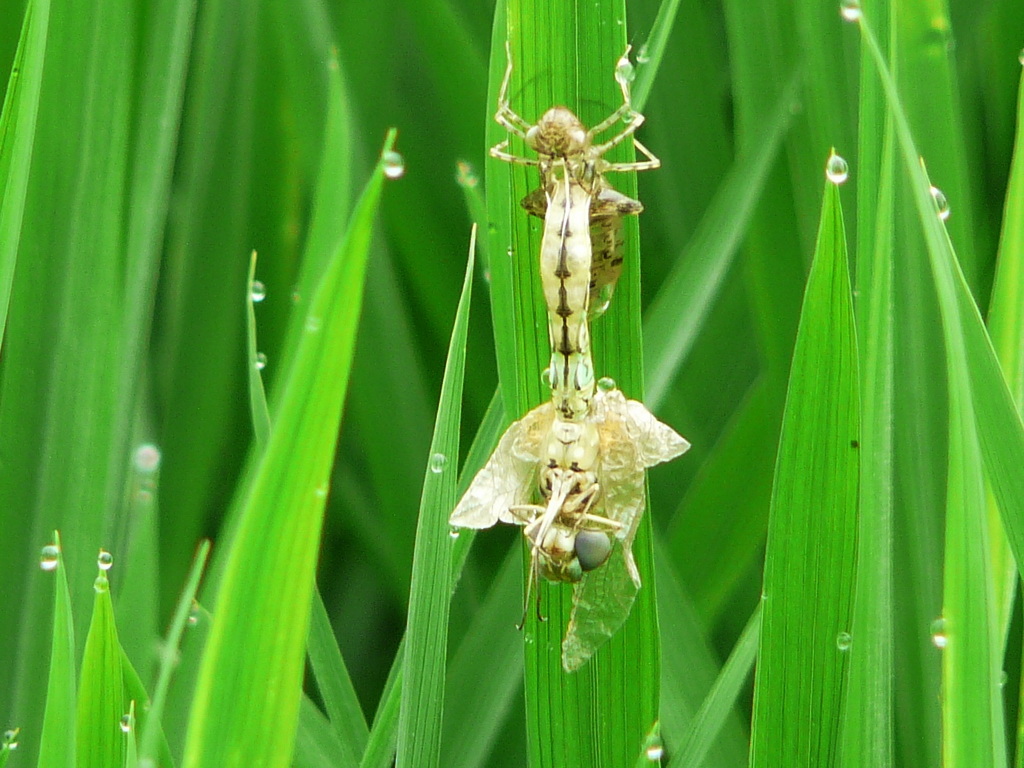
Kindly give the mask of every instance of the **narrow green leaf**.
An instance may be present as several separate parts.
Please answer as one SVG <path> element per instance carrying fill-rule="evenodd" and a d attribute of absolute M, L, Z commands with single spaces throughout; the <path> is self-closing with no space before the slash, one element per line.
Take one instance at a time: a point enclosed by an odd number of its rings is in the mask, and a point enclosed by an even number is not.
<path fill-rule="evenodd" d="M 701 764 L 736 704 L 740 694 L 749 676 L 757 655 L 761 622 L 761 606 L 757 606 L 709 693 L 688 727 L 687 732 L 669 764 L 670 768 L 682 768 Z"/>
<path fill-rule="evenodd" d="M 1007 764 L 1000 685 L 1002 638 L 995 622 L 998 614 L 992 587 L 989 553 L 986 541 L 986 516 L 982 463 L 993 486 L 1010 542 L 1020 564 L 1024 546 L 1024 500 L 1013 495 L 1024 490 L 1024 479 L 1019 470 L 1024 460 L 1024 430 L 951 244 L 944 229 L 895 86 L 868 21 L 860 17 L 861 36 L 871 52 L 893 113 L 898 145 L 923 233 L 941 316 L 949 397 L 949 441 L 942 624 L 933 630 L 943 648 L 942 748 L 944 764 L 951 767 L 982 765 L 998 767 Z"/>
<path fill-rule="evenodd" d="M 396 766 L 439 766 L 449 605 L 451 590 L 450 564 L 452 540 L 448 533 L 448 517 L 455 503 L 456 468 L 455 459 L 459 454 L 459 434 L 469 308 L 471 299 L 476 231 L 474 227 L 467 267 L 448 354 L 436 421 L 425 478 L 416 535 L 405 642 L 404 683 L 399 722 Z"/>
<path fill-rule="evenodd" d="M 493 750 L 501 728 L 521 688 L 523 671 L 522 642 L 513 617 L 521 607 L 521 553 L 518 546 L 510 549 L 487 595 L 473 616 L 473 621 L 449 664 L 441 765 L 457 765 L 461 768 L 475 768 L 489 765 L 496 757 Z"/>
<path fill-rule="evenodd" d="M 138 762 L 136 722 L 136 700 L 131 700 L 129 706 L 128 711 L 121 723 L 122 731 L 126 733 L 125 761 L 124 764 L 125 768 L 138 768 Z"/>
<path fill-rule="evenodd" d="M 659 764 L 664 753 L 664 749 L 661 738 L 661 729 L 660 722 L 656 721 L 652 726 L 643 740 L 639 753 L 634 763 L 634 768 L 648 768 L 653 764 Z"/>
<path fill-rule="evenodd" d="M 20 240 L 35 134 L 50 12 L 50 0 L 33 0 L 27 4 L 20 37 L 0 116 L 0 349 L 2 347 Z"/>
<path fill-rule="evenodd" d="M 18 727 L 4 732 L 2 739 L 0 739 L 0 768 L 5 768 L 11 753 L 17 749 L 19 745 L 18 741 L 20 730 Z"/>
<path fill-rule="evenodd" d="M 891 120 L 870 129 L 883 131 L 887 139 L 880 148 L 882 156 L 871 162 L 881 172 L 871 185 L 872 196 L 862 196 L 860 231 L 873 231 L 876 237 L 861 242 L 858 273 L 858 314 L 862 380 L 861 468 L 859 502 L 857 567 L 851 632 L 850 669 L 845 722 L 842 735 L 842 761 L 851 768 L 862 765 L 866 759 L 879 768 L 893 764 L 893 648 L 894 644 L 893 559 L 893 400 L 894 377 L 892 267 L 893 252 L 894 153 Z M 862 108 L 862 125 L 872 118 Z M 873 230 L 865 229 L 865 222 L 872 222 Z"/>
<path fill-rule="evenodd" d="M 326 709 L 330 725 L 335 732 L 339 746 L 351 764 L 356 765 L 365 749 L 368 737 L 367 724 L 348 671 L 334 635 L 326 608 L 318 589 L 314 589 L 307 652 L 315 680 Z"/>
<path fill-rule="evenodd" d="M 797 97 L 799 80 L 794 77 L 766 121 L 766 134 L 763 140 L 736 159 L 692 237 L 644 316 L 645 359 L 649 365 L 646 392 L 648 405 L 655 408 L 662 403 L 677 372 L 687 359 L 731 268 L 756 205 L 765 191 L 765 184 L 786 133 Z"/>
<path fill-rule="evenodd" d="M 352 759 L 347 748 L 343 747 L 339 740 L 336 729 L 309 698 L 303 695 L 300 708 L 293 766 L 297 768 L 355 768 L 359 763 Z"/>
<path fill-rule="evenodd" d="M 250 412 L 257 446 L 265 448 L 269 440 L 271 427 L 270 418 L 261 372 L 267 361 L 258 350 L 257 339 L 257 324 L 254 306 L 257 301 L 262 301 L 265 294 L 265 287 L 255 280 L 257 254 L 254 250 L 251 255 L 247 284 L 248 292 L 246 299 L 247 349 L 247 363 Z"/>
<path fill-rule="evenodd" d="M 125 750 L 125 737 L 120 724 L 127 709 L 124 694 L 121 647 L 118 640 L 106 571 L 100 570 L 94 585 L 96 593 L 93 613 L 83 656 L 77 708 L 77 768 L 108 768 L 123 765 Z"/>
<path fill-rule="evenodd" d="M 1024 405 L 1024 77 L 1022 77 L 1018 99 L 1016 140 L 1006 197 L 996 270 L 988 318 L 988 330 L 1010 391 L 1019 411 Z M 998 507 L 992 503 L 989 516 L 990 544 L 993 549 L 993 570 L 996 597 L 1000 612 L 999 624 L 1004 634 L 1009 628 L 1012 607 L 1017 581 L 1017 565 L 1006 546 Z"/>
<path fill-rule="evenodd" d="M 162 646 L 156 684 L 154 690 L 147 720 L 140 724 L 139 751 L 140 760 L 155 759 L 157 750 L 157 742 L 161 741 L 160 750 L 164 749 L 164 739 L 160 729 L 172 676 L 177 665 L 177 655 L 183 634 L 190 622 L 198 620 L 191 615 L 195 604 L 195 598 L 210 549 L 210 542 L 202 541 L 196 554 L 184 589 L 179 600 L 166 638 Z"/>
<path fill-rule="evenodd" d="M 76 715 L 75 648 L 73 623 L 66 571 L 63 564 L 59 532 L 54 531 L 54 543 L 44 549 L 41 562 L 45 570 L 54 571 L 54 606 L 50 663 L 46 693 L 46 705 L 42 725 L 39 751 L 38 768 L 74 768 L 76 757 L 75 732 Z"/>
<path fill-rule="evenodd" d="M 842 212 L 837 185 L 826 181 L 818 241 L 806 291 L 794 353 L 775 475 L 765 560 L 762 628 L 755 686 L 751 766 L 812 765 L 827 763 L 837 748 L 842 720 L 841 710 L 850 627 L 851 584 L 854 573 L 859 440 L 858 363 Z"/>
<path fill-rule="evenodd" d="M 122 720 L 122 731 L 129 734 L 127 741 L 137 755 L 137 733 L 148 728 L 154 731 L 158 744 L 159 762 L 164 765 L 173 766 L 170 748 L 159 721 L 153 719 L 151 715 L 152 702 L 144 684 L 129 658 L 122 648 L 121 653 L 122 678 L 124 682 L 125 700 L 134 708 L 130 713 L 130 728 L 128 732 L 123 729 L 129 725 L 127 721 Z"/>
<path fill-rule="evenodd" d="M 367 745 L 360 764 L 362 768 L 389 768 L 394 760 L 403 677 L 405 655 L 403 638 L 398 650 L 374 718 Z M 492 452 L 507 421 L 505 417 L 499 390 L 494 395 L 468 454 L 460 476 L 457 494 L 465 491 L 471 480 Z M 457 587 L 457 577 L 462 571 L 474 539 L 474 532 L 467 530 L 462 532 L 455 542 L 451 557 L 452 591 Z"/>
<path fill-rule="evenodd" d="M 237 768 L 255 766 L 282 768 L 290 761 L 297 723 L 309 611 L 327 485 L 348 378 L 374 216 L 379 201 L 394 142 L 394 131 L 387 136 L 382 156 L 353 215 L 347 235 L 331 261 L 308 309 L 304 339 L 297 349 L 270 440 L 249 481 L 235 501 L 243 511 L 218 594 L 212 633 L 205 649 L 189 725 L 184 764 L 188 768 Z"/>

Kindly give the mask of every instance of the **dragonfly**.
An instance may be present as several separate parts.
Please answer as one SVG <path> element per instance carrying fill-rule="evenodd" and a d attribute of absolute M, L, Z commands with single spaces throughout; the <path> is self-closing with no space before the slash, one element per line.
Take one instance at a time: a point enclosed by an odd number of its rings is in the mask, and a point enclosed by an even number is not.
<path fill-rule="evenodd" d="M 520 203 L 530 214 L 546 220 L 562 175 L 586 190 L 592 253 L 589 314 L 592 319 L 602 314 L 609 304 L 622 268 L 622 216 L 642 213 L 643 204 L 614 189 L 604 175 L 609 172 L 642 171 L 660 167 L 660 160 L 635 138 L 634 133 L 644 123 L 645 117 L 632 107 L 628 78 L 624 73 L 632 69 L 628 59 L 629 45 L 616 65 L 615 77 L 623 96 L 623 105 L 588 131 L 571 110 L 562 106 L 549 108 L 533 126 L 511 109 L 508 92 L 513 66 L 509 47 L 506 43 L 508 62 L 499 95 L 499 105 L 495 120 L 537 153 L 536 159 L 508 153 L 509 140 L 502 141 L 489 151 L 492 156 L 512 163 L 539 167 L 542 186 L 524 197 Z M 629 138 L 646 159 L 642 161 L 612 163 L 604 158 L 605 153 Z M 604 142 L 594 142 L 596 137 L 621 121 L 625 124 L 622 129 Z"/>
<path fill-rule="evenodd" d="M 645 470 L 683 454 L 691 445 L 673 429 L 658 420 L 641 402 L 627 399 L 619 389 L 606 383 L 595 392 L 591 414 L 583 423 L 562 421 L 552 401 L 541 404 L 510 426 L 451 514 L 450 525 L 484 530 L 500 522 L 522 526 L 532 551 L 526 601 L 539 578 L 574 583 L 573 609 L 562 649 L 562 667 L 571 672 L 581 667 L 627 618 L 642 582 L 631 549 L 645 505 Z M 539 489 L 540 503 L 533 503 Z M 571 453 L 576 461 L 565 461 Z"/>
<path fill-rule="evenodd" d="M 524 614 L 539 578 L 574 583 L 574 608 L 563 647 L 563 666 L 570 671 L 578 669 L 627 618 L 641 581 L 632 553 L 632 543 L 645 505 L 644 476 L 646 468 L 682 454 L 690 445 L 638 402 L 629 400 L 613 385 L 597 386 L 591 352 L 588 320 L 606 307 L 622 266 L 621 216 L 642 211 L 642 205 L 613 189 L 604 178 L 604 172 L 658 167 L 660 161 L 633 139 L 648 160 L 637 163 L 610 164 L 603 154 L 632 135 L 644 119 L 630 105 L 627 80 L 619 78 L 624 104 L 590 132 L 564 107 L 551 107 L 533 127 L 512 111 L 506 98 L 512 67 L 510 56 L 500 93 L 496 120 L 537 152 L 536 160 L 506 153 L 507 141 L 495 146 L 490 153 L 501 160 L 540 167 L 542 187 L 522 201 L 528 211 L 544 218 L 539 271 L 548 314 L 551 361 L 548 371 L 552 398 L 509 427 L 449 518 L 452 526 L 484 529 L 500 522 L 521 525 L 531 553 Z M 593 138 L 622 119 L 626 127 L 599 145 Z"/>

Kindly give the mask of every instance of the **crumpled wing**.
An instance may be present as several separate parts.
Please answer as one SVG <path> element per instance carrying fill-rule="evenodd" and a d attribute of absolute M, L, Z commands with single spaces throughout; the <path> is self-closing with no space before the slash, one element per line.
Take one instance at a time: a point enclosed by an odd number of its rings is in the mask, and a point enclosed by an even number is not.
<path fill-rule="evenodd" d="M 626 400 L 621 391 L 614 389 L 595 394 L 594 407 L 601 443 L 598 478 L 602 488 L 602 508 L 598 513 L 623 525 L 616 535 L 620 542 L 605 565 L 587 574 L 575 589 L 573 614 L 563 644 L 563 666 L 569 672 L 583 665 L 607 639 L 616 633 L 627 618 L 641 582 L 631 549 L 645 506 L 645 469 L 676 457 L 689 448 L 689 443 L 672 429 L 655 418 L 642 403 Z"/>
<path fill-rule="evenodd" d="M 538 469 L 543 441 L 553 419 L 553 406 L 547 402 L 529 412 L 522 418 L 509 426 L 483 468 L 478 472 L 450 516 L 449 523 L 457 527 L 477 529 L 489 528 L 499 521 L 507 523 L 523 523 L 508 510 L 514 506 L 530 503 L 537 483 Z"/>
<path fill-rule="evenodd" d="M 603 566 L 586 574 L 583 579 L 574 589 L 574 604 L 567 632 L 562 644 L 562 665 L 567 672 L 575 671 L 585 664 L 602 644 L 616 633 L 628 617 L 639 587 L 628 567 L 622 544 L 617 544 L 610 558 Z"/>

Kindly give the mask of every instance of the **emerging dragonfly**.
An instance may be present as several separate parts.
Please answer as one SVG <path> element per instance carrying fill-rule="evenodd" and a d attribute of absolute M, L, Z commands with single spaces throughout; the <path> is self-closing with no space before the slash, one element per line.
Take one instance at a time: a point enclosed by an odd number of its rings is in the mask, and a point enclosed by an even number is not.
<path fill-rule="evenodd" d="M 630 550 L 644 506 L 644 471 L 649 467 L 680 455 L 690 444 L 652 416 L 641 403 L 629 401 L 611 384 L 596 392 L 588 320 L 604 308 L 590 305 L 592 297 L 606 305 L 622 266 L 621 216 L 642 211 L 641 204 L 615 191 L 604 179 L 604 172 L 656 168 L 660 162 L 637 142 L 648 161 L 617 164 L 605 160 L 603 154 L 632 135 L 644 119 L 630 107 L 627 80 L 618 77 L 625 103 L 589 132 L 566 107 L 548 109 L 536 126 L 529 126 L 510 109 L 507 98 L 511 59 L 501 89 L 496 120 L 538 152 L 536 160 L 505 153 L 506 141 L 490 150 L 494 157 L 540 168 L 543 187 L 522 201 L 527 210 L 545 218 L 539 269 L 548 311 L 551 350 L 550 379 L 553 400 L 533 410 L 511 426 L 450 517 L 452 526 L 487 528 L 499 521 L 522 525 L 532 553 L 526 601 L 539 577 L 576 583 L 573 613 L 563 647 L 563 666 L 570 671 L 580 667 L 627 618 L 641 581 Z M 622 119 L 627 127 L 606 142 L 594 145 L 593 137 Z"/>
<path fill-rule="evenodd" d="M 641 582 L 631 548 L 645 504 L 645 469 L 683 454 L 690 443 L 653 416 L 642 403 L 626 399 L 616 387 L 597 390 L 589 419 L 581 423 L 563 422 L 550 401 L 538 406 L 508 428 L 491 457 L 479 472 L 449 518 L 453 526 L 482 529 L 500 522 L 522 525 L 532 548 L 529 591 L 538 577 L 575 583 L 573 614 L 563 646 L 563 666 L 570 672 L 580 667 L 626 620 Z M 578 461 L 565 463 L 566 453 L 573 453 Z M 542 505 L 532 501 L 539 486 Z M 564 434 L 566 426 L 583 428 Z"/>
<path fill-rule="evenodd" d="M 594 128 L 587 130 L 571 110 L 562 106 L 552 107 L 544 113 L 535 125 L 530 125 L 511 109 L 507 94 L 513 68 L 509 48 L 506 44 L 508 62 L 499 95 L 499 106 L 495 120 L 537 152 L 538 158 L 528 158 L 506 152 L 510 140 L 503 141 L 490 150 L 492 156 L 512 163 L 540 167 L 542 186 L 524 197 L 520 204 L 531 214 L 545 220 L 563 175 L 586 192 L 592 253 L 589 313 L 591 317 L 599 316 L 609 304 L 622 267 L 622 216 L 642 213 L 643 204 L 615 190 L 604 176 L 609 172 L 639 171 L 660 168 L 660 161 L 632 135 L 644 123 L 644 116 L 632 107 L 627 72 L 633 71 L 628 59 L 629 46 L 616 65 L 615 76 L 623 96 L 623 104 Z M 647 159 L 639 162 L 611 163 L 603 155 L 628 138 L 632 138 L 633 144 Z M 604 143 L 594 143 L 595 137 L 620 121 L 624 121 L 624 127 Z"/>

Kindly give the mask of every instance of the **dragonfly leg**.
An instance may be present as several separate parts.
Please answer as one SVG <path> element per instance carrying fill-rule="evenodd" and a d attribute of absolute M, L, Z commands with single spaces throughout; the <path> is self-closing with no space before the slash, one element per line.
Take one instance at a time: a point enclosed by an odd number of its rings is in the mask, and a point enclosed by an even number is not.
<path fill-rule="evenodd" d="M 495 120 L 509 131 L 526 140 L 526 133 L 531 126 L 526 121 L 511 109 L 507 94 L 513 68 L 510 46 L 510 42 L 506 41 L 507 66 L 499 93 L 498 104 L 498 110 L 495 116 Z"/>
<path fill-rule="evenodd" d="M 634 138 L 634 145 L 644 156 L 648 158 L 646 161 L 638 161 L 623 163 L 609 163 L 605 165 L 603 169 L 605 172 L 610 171 L 618 172 L 651 170 L 659 168 L 661 164 L 659 159 L 642 144 Z"/>
<path fill-rule="evenodd" d="M 535 166 L 539 165 L 539 160 L 535 159 L 518 156 L 505 151 L 508 146 L 508 139 L 491 148 L 489 152 L 492 157 L 511 163 L 527 166 Z"/>

